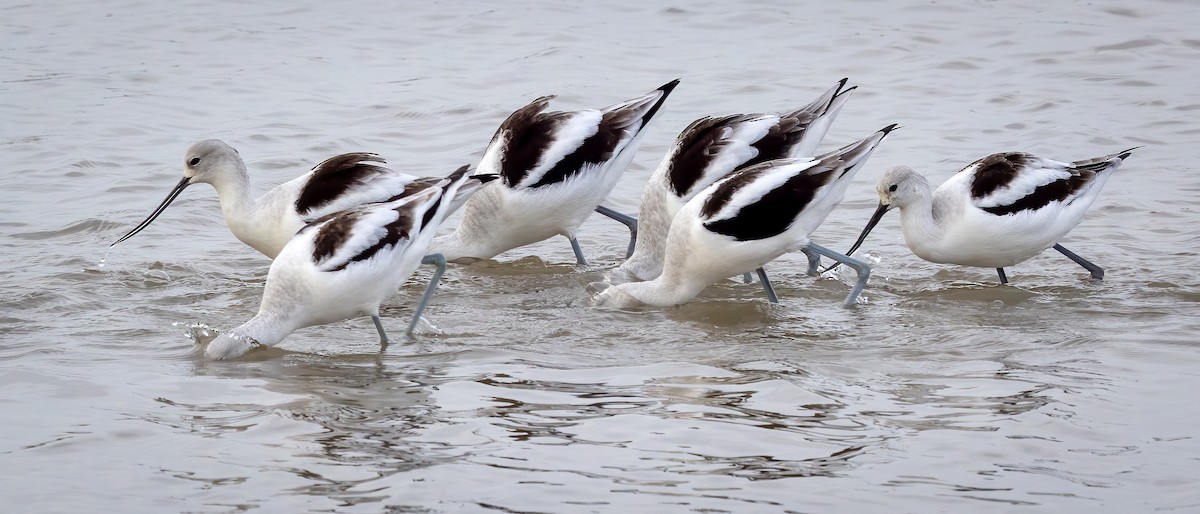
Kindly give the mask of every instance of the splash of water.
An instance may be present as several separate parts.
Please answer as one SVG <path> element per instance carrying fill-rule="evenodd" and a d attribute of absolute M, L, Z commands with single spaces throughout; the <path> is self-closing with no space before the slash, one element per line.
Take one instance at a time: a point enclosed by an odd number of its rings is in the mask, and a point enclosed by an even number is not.
<path fill-rule="evenodd" d="M 423 315 L 418 318 L 418 322 L 414 328 L 414 334 L 425 335 L 444 335 L 444 332 Z"/>
<path fill-rule="evenodd" d="M 821 274 L 822 277 L 837 280 L 846 284 L 851 285 L 857 280 L 857 272 L 845 265 L 826 271 Z M 868 264 L 873 270 L 882 261 L 882 257 L 876 252 L 872 251 L 864 251 L 855 254 L 854 258 Z M 862 301 L 860 296 L 860 303 Z"/>
<path fill-rule="evenodd" d="M 222 333 L 218 330 L 213 328 L 203 323 L 181 322 L 173 322 L 172 327 L 183 328 L 182 334 L 197 344 L 202 345 L 210 342 Z"/>

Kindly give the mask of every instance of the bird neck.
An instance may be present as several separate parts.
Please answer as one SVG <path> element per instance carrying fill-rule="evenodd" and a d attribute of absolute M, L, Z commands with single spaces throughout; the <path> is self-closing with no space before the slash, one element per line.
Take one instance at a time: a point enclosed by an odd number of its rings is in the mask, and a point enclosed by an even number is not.
<path fill-rule="evenodd" d="M 257 203 L 251 194 L 251 186 L 248 174 L 243 163 L 230 163 L 228 168 L 209 183 L 217 192 L 222 212 L 227 221 L 231 224 L 248 220 L 252 215 Z"/>
<path fill-rule="evenodd" d="M 483 188 L 468 199 L 461 209 L 463 213 L 459 224 L 453 232 L 433 238 L 427 253 L 442 253 L 448 261 L 454 261 L 465 257 L 489 259 L 513 247 L 505 244 L 505 237 L 513 229 L 512 220 L 506 218 L 503 199 L 500 194 L 501 184 L 497 184 Z"/>
<path fill-rule="evenodd" d="M 237 358 L 258 346 L 275 346 L 299 326 L 290 321 L 291 316 L 281 316 L 274 314 L 266 314 L 261 309 L 258 314 L 245 323 L 226 333 L 220 335 L 209 343 L 204 354 L 211 359 L 222 360 Z"/>
<path fill-rule="evenodd" d="M 490 258 L 496 254 L 484 251 L 475 244 L 479 239 L 465 237 L 461 226 L 452 232 L 435 237 L 430 244 L 427 251 L 428 254 L 441 253 L 447 261 L 453 262 L 463 258 Z M 486 254 L 488 257 L 479 257 Z"/>
<path fill-rule="evenodd" d="M 665 273 L 652 280 L 643 282 L 634 282 L 622 284 L 616 287 L 626 294 L 640 302 L 648 305 L 664 307 L 677 305 L 687 302 L 699 294 L 709 284 L 702 280 L 696 280 L 690 276 L 677 276 L 671 273 Z"/>
<path fill-rule="evenodd" d="M 243 163 L 232 163 L 217 179 L 210 182 L 218 195 L 222 214 L 230 231 L 240 240 L 273 260 L 287 240 L 279 241 L 277 235 L 272 231 L 280 222 L 280 212 L 260 212 L 264 205 L 262 201 L 252 196 L 252 185 Z"/>
<path fill-rule="evenodd" d="M 944 228 L 940 222 L 941 214 L 939 206 L 934 202 L 931 191 L 927 187 L 919 189 L 917 198 L 900 209 L 901 225 L 907 245 L 919 256 L 927 255 L 930 247 L 934 246 L 943 236 Z"/>
<path fill-rule="evenodd" d="M 665 190 L 663 185 L 651 182 L 644 193 L 638 215 L 637 236 L 633 253 L 620 267 L 643 280 L 652 280 L 661 274 L 665 257 L 667 236 L 674 215 L 678 210 L 678 199 Z"/>
<path fill-rule="evenodd" d="M 263 346 L 275 346 L 293 332 L 302 327 L 296 320 L 300 318 L 291 309 L 284 311 L 268 309 L 269 305 L 264 305 L 254 317 L 231 331 L 232 335 L 250 338 Z"/>

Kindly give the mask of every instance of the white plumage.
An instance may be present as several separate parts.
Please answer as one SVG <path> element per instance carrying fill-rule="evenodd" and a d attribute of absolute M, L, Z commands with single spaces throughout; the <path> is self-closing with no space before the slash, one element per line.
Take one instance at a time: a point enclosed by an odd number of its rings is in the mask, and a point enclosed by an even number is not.
<path fill-rule="evenodd" d="M 1134 149 L 1118 153 L 1071 163 L 1052 160 L 1018 152 L 997 153 L 973 162 L 933 191 L 923 176 L 907 166 L 898 166 L 886 170 L 877 188 L 881 203 L 849 252 L 855 251 L 886 212 L 894 208 L 900 209 L 902 230 L 907 244 L 914 254 L 930 262 L 996 268 L 1002 282 L 1008 282 L 1004 268 L 1024 261 L 1052 247 L 1090 271 L 1094 278 L 1103 278 L 1102 269 L 1056 243 L 1079 223 L 1112 173 Z"/>
<path fill-rule="evenodd" d="M 542 97 L 510 115 L 499 127 L 484 154 L 476 173 L 500 174 L 501 183 L 474 196 L 466 203 L 461 223 L 454 232 L 437 238 L 431 248 L 451 261 L 467 258 L 491 258 L 506 251 L 558 235 L 567 236 L 580 264 L 587 264 L 574 234 L 582 222 L 607 196 L 630 163 L 639 145 L 646 126 L 677 84 L 677 79 L 641 97 L 601 109 L 570 112 L 544 112 L 553 97 Z"/>
<path fill-rule="evenodd" d="M 784 158 L 812 158 L 835 118 L 855 88 L 844 88 L 848 79 L 843 79 L 809 104 L 788 114 L 743 114 L 697 119 L 680 133 L 670 150 L 650 177 L 644 189 L 637 219 L 637 236 L 631 253 L 616 271 L 629 273 L 639 280 L 651 280 L 661 273 L 665 255 L 667 233 L 676 214 L 686 203 L 711 184 L 737 170 L 765 161 Z"/>
<path fill-rule="evenodd" d="M 384 346 L 388 341 L 378 315 L 380 303 L 399 288 L 419 265 L 436 230 L 453 203 L 464 200 L 480 188 L 489 176 L 468 176 L 465 166 L 445 179 L 418 182 L 415 191 L 394 201 L 364 205 L 325 216 L 307 225 L 281 250 L 269 269 L 259 312 L 247 322 L 213 340 L 204 352 L 211 359 L 227 359 L 237 357 L 257 346 L 274 346 L 297 329 L 367 315 L 372 317 Z"/>
<path fill-rule="evenodd" d="M 416 177 L 380 166 L 384 161 L 378 155 L 367 153 L 347 153 L 330 158 L 315 167 L 311 171 L 271 189 L 258 198 L 253 197 L 249 176 L 243 160 L 235 149 L 218 140 L 205 140 L 194 144 L 185 153 L 183 178 L 156 209 L 139 225 L 115 242 L 114 246 L 143 230 L 189 185 L 203 183 L 210 184 L 217 192 L 222 213 L 230 230 L 239 240 L 272 259 L 307 222 L 325 215 L 367 203 L 385 201 L 403 194 Z"/>
<path fill-rule="evenodd" d="M 594 302 L 599 305 L 623 307 L 639 304 L 666 306 L 686 303 L 715 281 L 760 267 L 785 253 L 808 248 L 836 259 L 846 258 L 811 243 L 807 236 L 819 226 L 844 195 L 849 182 L 881 141 L 896 126 L 892 125 L 861 141 L 817 158 L 782 159 L 764 162 L 736 172 L 707 187 L 685 204 L 673 219 L 668 233 L 662 273 L 653 280 L 612 285 L 593 284 Z M 852 305 L 870 270 L 860 263 L 854 263 L 860 270 L 860 282 L 846 299 Z"/>

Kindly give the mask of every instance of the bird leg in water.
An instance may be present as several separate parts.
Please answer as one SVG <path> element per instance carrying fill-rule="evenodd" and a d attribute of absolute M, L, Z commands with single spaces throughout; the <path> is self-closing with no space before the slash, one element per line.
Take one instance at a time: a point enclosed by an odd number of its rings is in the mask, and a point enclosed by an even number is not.
<path fill-rule="evenodd" d="M 808 276 L 815 276 L 819 275 L 820 255 L 816 253 L 806 246 L 800 250 L 808 257 L 808 268 L 806 272 Z"/>
<path fill-rule="evenodd" d="M 833 259 L 839 263 L 843 263 L 856 270 L 858 277 L 856 283 L 847 297 L 845 302 L 845 306 L 849 306 L 856 305 L 858 297 L 865 287 L 868 281 L 870 273 L 870 267 L 865 263 L 826 248 L 811 242 L 805 247 L 817 254 Z"/>
<path fill-rule="evenodd" d="M 760 267 L 755 271 L 760 280 L 770 303 L 778 303 L 778 298 L 769 279 L 765 272 L 764 268 Z"/>
<path fill-rule="evenodd" d="M 372 314 L 371 317 L 375 325 L 380 336 L 380 350 L 385 351 L 389 343 L 389 340 L 383 327 L 380 317 L 376 314 Z"/>
<path fill-rule="evenodd" d="M 634 217 L 620 213 L 604 206 L 597 206 L 595 211 L 614 220 L 626 225 L 630 232 L 630 240 L 627 247 L 626 258 L 629 258 L 633 253 L 637 236 L 637 221 Z"/>
<path fill-rule="evenodd" d="M 1098 280 L 1102 280 L 1104 276 L 1104 269 L 1081 257 L 1059 244 L 1055 244 L 1053 248 L 1089 271 L 1092 277 Z"/>
<path fill-rule="evenodd" d="M 996 268 L 1001 284 L 1006 284 L 1009 282 L 1008 281 L 1005 270 L 1002 268 Z"/>
<path fill-rule="evenodd" d="M 574 237 L 568 237 L 569 241 L 577 259 L 577 266 L 587 266 L 588 263 L 584 256 L 581 248 L 576 238 Z"/>
<path fill-rule="evenodd" d="M 425 290 L 415 311 L 411 322 L 406 333 L 411 338 L 423 312 L 431 298 L 446 268 L 446 261 L 444 256 L 439 253 L 424 256 L 421 262 L 423 264 L 435 264 L 436 268 Z"/>
<path fill-rule="evenodd" d="M 778 300 L 771 283 L 767 276 L 764 267 L 756 268 L 755 272 L 763 286 L 764 291 L 771 303 L 778 303 Z M 754 275 L 748 272 L 743 274 L 743 280 L 745 284 L 749 284 L 753 282 Z"/>

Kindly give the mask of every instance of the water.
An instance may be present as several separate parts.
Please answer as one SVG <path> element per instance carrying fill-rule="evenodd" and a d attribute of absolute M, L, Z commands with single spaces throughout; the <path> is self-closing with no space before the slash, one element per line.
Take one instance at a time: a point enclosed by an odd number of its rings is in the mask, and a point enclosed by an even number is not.
<path fill-rule="evenodd" d="M 1198 412 L 1191 395 L 1200 385 L 1196 209 L 1195 140 L 1199 136 L 1200 10 L 1193 2 L 785 2 L 648 4 L 626 1 L 513 5 L 284 2 L 230 3 L 108 1 L 74 5 L 43 3 L 2 6 L 0 201 L 0 418 L 0 510 L 7 512 L 1016 512 L 1186 512 L 1200 510 Z M 277 348 L 234 363 L 204 361 L 197 345 L 253 315 L 268 263 L 225 230 L 211 188 L 192 187 L 149 229 L 105 255 L 108 245 L 144 217 L 179 178 L 181 153 L 195 140 L 217 136 L 241 150 L 260 189 L 284 181 L 338 151 L 374 151 L 411 174 L 442 174 L 476 160 L 499 120 L 535 96 L 554 93 L 564 109 L 605 105 L 682 78 L 609 204 L 633 212 L 645 179 L 680 128 L 701 115 L 789 109 L 807 102 L 844 75 L 860 86 L 826 141 L 843 144 L 894 122 L 904 126 L 886 140 L 814 240 L 835 249 L 848 247 L 875 205 L 873 183 L 888 164 L 911 164 L 939 183 L 964 164 L 993 151 L 1024 150 L 1068 161 L 1139 146 L 1065 245 L 1107 269 L 1102 284 L 1053 251 L 1010 270 L 1011 286 L 998 286 L 993 272 L 929 264 L 910 255 L 900 241 L 897 216 L 886 217 L 865 245 L 877 263 L 865 304 L 845 310 L 842 280 L 805 277 L 802 254 L 770 265 L 782 302 L 768 305 L 752 284 L 720 283 L 683 308 L 604 312 L 587 307 L 584 289 L 620 260 L 625 229 L 601 218 L 587 221 L 580 237 L 594 268 L 576 271 L 567 242 L 556 239 L 471 266 L 453 266 L 426 315 L 437 330 L 380 354 L 369 319 L 303 330 Z M 422 285 L 414 283 L 385 305 L 385 323 L 401 331 Z"/>

